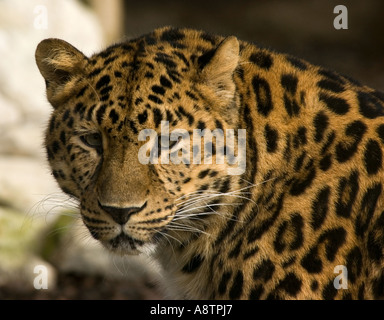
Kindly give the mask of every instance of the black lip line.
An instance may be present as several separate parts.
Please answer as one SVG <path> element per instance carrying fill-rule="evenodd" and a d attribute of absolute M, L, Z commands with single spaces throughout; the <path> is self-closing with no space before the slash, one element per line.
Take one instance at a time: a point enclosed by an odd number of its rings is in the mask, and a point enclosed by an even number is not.
<path fill-rule="evenodd" d="M 147 202 L 149 201 L 145 201 L 145 203 L 141 206 L 139 210 L 134 213 L 134 214 L 139 213 L 147 207 Z M 97 200 L 99 208 L 103 210 L 104 212 L 105 210 L 103 208 L 103 207 L 99 200 Z M 124 208 L 118 208 L 121 209 L 126 209 Z"/>
<path fill-rule="evenodd" d="M 140 245 L 139 246 L 144 244 L 144 242 L 133 238 L 126 234 L 122 231 L 121 233 L 112 239 L 111 238 L 108 242 L 114 249 L 118 248 L 121 243 L 128 243 L 133 251 L 137 249 L 136 245 Z"/>
<path fill-rule="evenodd" d="M 141 212 L 143 210 L 147 207 L 147 201 L 145 201 L 145 202 L 138 212 L 135 213 L 137 213 Z"/>

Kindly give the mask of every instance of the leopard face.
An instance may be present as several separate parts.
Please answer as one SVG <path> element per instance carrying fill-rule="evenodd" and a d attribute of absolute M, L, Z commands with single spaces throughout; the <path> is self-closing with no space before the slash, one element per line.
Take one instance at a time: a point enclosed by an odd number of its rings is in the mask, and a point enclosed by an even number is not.
<path fill-rule="evenodd" d="M 349 299 L 378 298 L 384 295 L 384 94 L 340 75 L 291 56 L 270 51 L 232 37 L 225 38 L 190 29 L 161 28 L 145 36 L 112 46 L 88 58 L 64 40 L 48 39 L 41 42 L 36 50 L 36 62 L 46 82 L 48 99 L 54 108 L 46 133 L 45 145 L 52 172 L 63 191 L 78 199 L 81 216 L 91 235 L 110 250 L 121 254 L 150 253 L 162 264 L 173 297 L 199 299 Z M 344 266 L 348 272 L 348 288 L 341 290 L 334 285 L 335 272 Z"/>
<path fill-rule="evenodd" d="M 188 224 L 189 217 L 193 214 L 197 217 L 215 213 L 214 209 L 203 208 L 206 203 L 214 204 L 223 200 L 232 181 L 227 172 L 232 165 L 227 162 L 216 163 L 215 140 L 209 151 L 204 148 L 205 136 L 192 133 L 194 129 L 211 131 L 218 129 L 224 133 L 226 129 L 234 128 L 237 114 L 230 112 L 236 102 L 231 77 L 236 64 L 230 70 L 209 70 L 218 67 L 216 60 L 207 66 L 202 53 L 196 52 L 196 61 L 188 61 L 184 54 L 170 45 L 148 46 L 149 37 L 123 45 L 110 48 L 101 54 L 87 58 L 68 44 L 57 40 L 49 40 L 41 44 L 39 50 L 45 53 L 53 47 L 62 49 L 52 52 L 51 60 L 52 66 L 41 66 L 46 73 L 48 97 L 55 108 L 46 135 L 47 154 L 55 177 L 63 190 L 80 201 L 81 216 L 93 237 L 99 240 L 111 250 L 123 253 L 132 253 L 151 250 L 161 240 L 186 241 L 173 230 L 187 233 L 187 238 L 195 233 L 190 231 L 205 232 L 203 219 L 193 227 Z M 238 45 L 237 39 L 233 39 L 224 53 L 235 56 Z M 56 67 L 54 58 L 72 65 L 59 67 L 61 71 L 48 69 Z M 151 130 L 153 135 L 144 140 L 139 137 L 141 132 L 145 139 L 145 130 Z M 191 205 L 192 201 L 199 203 L 199 198 L 204 199 L 195 210 Z M 228 73 L 227 80 L 220 72 Z M 218 153 L 224 154 L 225 150 L 221 148 Z M 169 37 L 178 37 L 170 32 Z M 219 89 L 216 82 L 221 81 Z M 226 199 L 228 205 L 233 201 Z M 195 156 L 200 151 L 200 158 Z M 172 50 L 172 54 L 164 53 Z M 150 157 L 154 151 L 156 156 Z"/>

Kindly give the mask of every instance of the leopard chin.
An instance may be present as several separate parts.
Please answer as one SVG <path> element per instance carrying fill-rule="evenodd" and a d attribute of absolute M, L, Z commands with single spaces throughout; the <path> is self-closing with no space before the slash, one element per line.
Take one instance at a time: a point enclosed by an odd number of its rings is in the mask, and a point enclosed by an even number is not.
<path fill-rule="evenodd" d="M 137 255 L 142 254 L 151 255 L 155 250 L 157 246 L 155 243 L 149 242 L 144 242 L 133 238 L 128 235 L 122 231 L 120 234 L 109 240 L 99 240 L 102 245 L 108 250 L 113 253 L 123 256 L 124 255 Z"/>

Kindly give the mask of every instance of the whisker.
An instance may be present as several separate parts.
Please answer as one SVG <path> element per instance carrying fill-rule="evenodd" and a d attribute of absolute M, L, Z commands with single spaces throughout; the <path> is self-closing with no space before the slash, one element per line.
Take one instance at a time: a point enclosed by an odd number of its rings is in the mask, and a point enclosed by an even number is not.
<path fill-rule="evenodd" d="M 167 233 L 161 231 L 157 231 L 158 233 L 168 240 L 168 241 L 172 248 L 172 243 L 170 241 L 167 237 L 168 237 L 174 240 L 179 243 L 179 244 L 183 246 L 183 243 L 178 239 L 172 236 Z"/>
<path fill-rule="evenodd" d="M 278 177 L 272 177 L 274 178 L 267 179 L 261 182 L 257 183 L 253 183 L 245 179 L 241 178 L 240 179 L 249 184 L 249 186 L 244 188 L 255 187 L 257 187 L 268 182 L 275 180 Z"/>
<path fill-rule="evenodd" d="M 193 220 L 199 220 L 204 221 L 203 219 L 199 218 L 199 216 L 214 215 L 219 215 L 226 219 L 236 221 L 241 222 L 241 221 L 237 219 L 233 219 L 230 217 L 228 217 L 221 213 L 216 212 L 218 211 L 212 211 L 212 210 L 209 212 L 204 212 L 188 214 L 184 214 L 179 216 L 175 216 L 177 217 L 172 220 L 175 221 L 179 221 L 184 219 Z"/>
<path fill-rule="evenodd" d="M 207 204 L 204 206 L 199 206 L 188 209 L 184 209 L 180 211 L 176 211 L 176 215 L 182 215 L 186 212 L 194 211 L 195 210 L 208 207 L 210 208 L 212 205 L 212 207 L 217 206 L 225 206 L 234 205 L 238 205 L 238 203 L 221 203 L 215 204 L 216 203 L 212 204 L 209 205 Z"/>
<path fill-rule="evenodd" d="M 218 192 L 214 190 L 198 190 L 191 192 L 180 197 L 174 200 L 177 201 L 184 198 L 188 197 L 188 196 L 197 194 L 198 195 L 203 195 L 207 193 L 208 192 Z"/>
<path fill-rule="evenodd" d="M 51 193 L 53 194 L 46 195 L 43 199 L 39 201 L 29 210 L 28 215 L 31 217 L 45 216 L 46 218 L 49 216 L 53 216 L 64 210 L 74 210 L 78 211 L 79 207 L 79 202 L 74 198 L 66 195 L 62 193 Z"/>
<path fill-rule="evenodd" d="M 213 211 L 220 215 L 221 214 L 212 209 L 213 206 L 219 206 L 216 204 L 207 205 L 205 201 L 220 197 L 232 197 L 240 199 L 249 201 L 253 203 L 257 206 L 257 203 L 250 197 L 245 196 L 253 194 L 248 190 L 251 188 L 259 186 L 270 181 L 274 180 L 276 178 L 271 178 L 256 184 L 250 182 L 244 179 L 241 179 L 250 185 L 244 187 L 224 193 L 211 190 L 205 190 L 202 195 L 201 190 L 195 191 L 178 198 L 177 200 L 185 199 L 188 197 L 190 198 L 179 203 L 175 205 L 181 207 L 181 209 L 175 213 L 179 216 L 184 215 L 182 216 L 186 217 L 185 213 L 190 211 L 197 210 L 204 207 L 209 207 Z M 205 203 L 205 206 L 198 205 L 201 203 Z M 238 205 L 241 203 L 233 203 L 232 205 Z M 231 204 L 220 204 L 220 206 L 225 205 L 229 205 Z"/>
<path fill-rule="evenodd" d="M 176 204 L 177 206 L 181 206 L 186 204 L 193 203 L 206 198 L 210 198 L 222 196 L 231 196 L 235 195 L 241 198 L 240 194 L 241 194 L 246 190 L 250 189 L 250 188 L 259 186 L 272 180 L 276 179 L 277 178 L 272 178 L 256 184 L 254 184 L 244 179 L 241 179 L 251 185 L 239 189 L 224 193 L 219 192 L 212 190 L 207 190 L 202 194 L 201 195 L 201 191 L 198 191 L 192 192 L 176 199 L 176 201 L 187 197 L 193 195 L 190 198 L 180 203 Z M 251 198 L 244 197 L 243 199 L 251 201 L 255 203 Z M 244 194 L 253 194 L 250 192 L 248 192 Z"/>
<path fill-rule="evenodd" d="M 182 231 L 196 233 L 201 233 L 209 236 L 210 235 L 206 232 L 198 229 L 192 229 L 177 227 L 170 226 L 168 227 L 167 228 L 167 229 L 175 231 Z"/>
<path fill-rule="evenodd" d="M 190 207 L 204 200 L 210 200 L 216 197 L 225 196 L 238 198 L 240 199 L 244 199 L 253 202 L 255 205 L 256 203 L 251 198 L 236 194 L 226 193 L 219 193 L 221 194 L 216 194 L 207 196 L 190 202 L 191 203 L 178 204 L 178 206 L 182 206 L 183 209 Z"/>
<path fill-rule="evenodd" d="M 209 235 L 208 233 L 204 231 L 194 227 L 183 224 L 171 222 L 167 227 L 167 229 L 174 230 L 196 232 L 204 234 Z"/>

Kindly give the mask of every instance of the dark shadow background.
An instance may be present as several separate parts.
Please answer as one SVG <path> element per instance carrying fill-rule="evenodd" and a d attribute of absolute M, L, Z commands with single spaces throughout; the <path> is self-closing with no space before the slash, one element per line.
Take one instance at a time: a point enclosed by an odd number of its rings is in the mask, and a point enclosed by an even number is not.
<path fill-rule="evenodd" d="M 212 0 L 176 1 L 124 0 L 124 32 L 127 37 L 134 37 L 146 33 L 157 27 L 168 25 L 183 27 L 190 27 L 224 35 L 234 35 L 243 40 L 247 40 L 278 51 L 292 54 L 314 63 L 350 76 L 363 83 L 384 91 L 384 1 L 380 0 L 326 0 L 284 0 Z M 338 15 L 333 13 L 334 7 L 340 4 L 345 5 L 348 10 L 348 30 L 336 30 L 333 26 L 334 18 Z"/>

